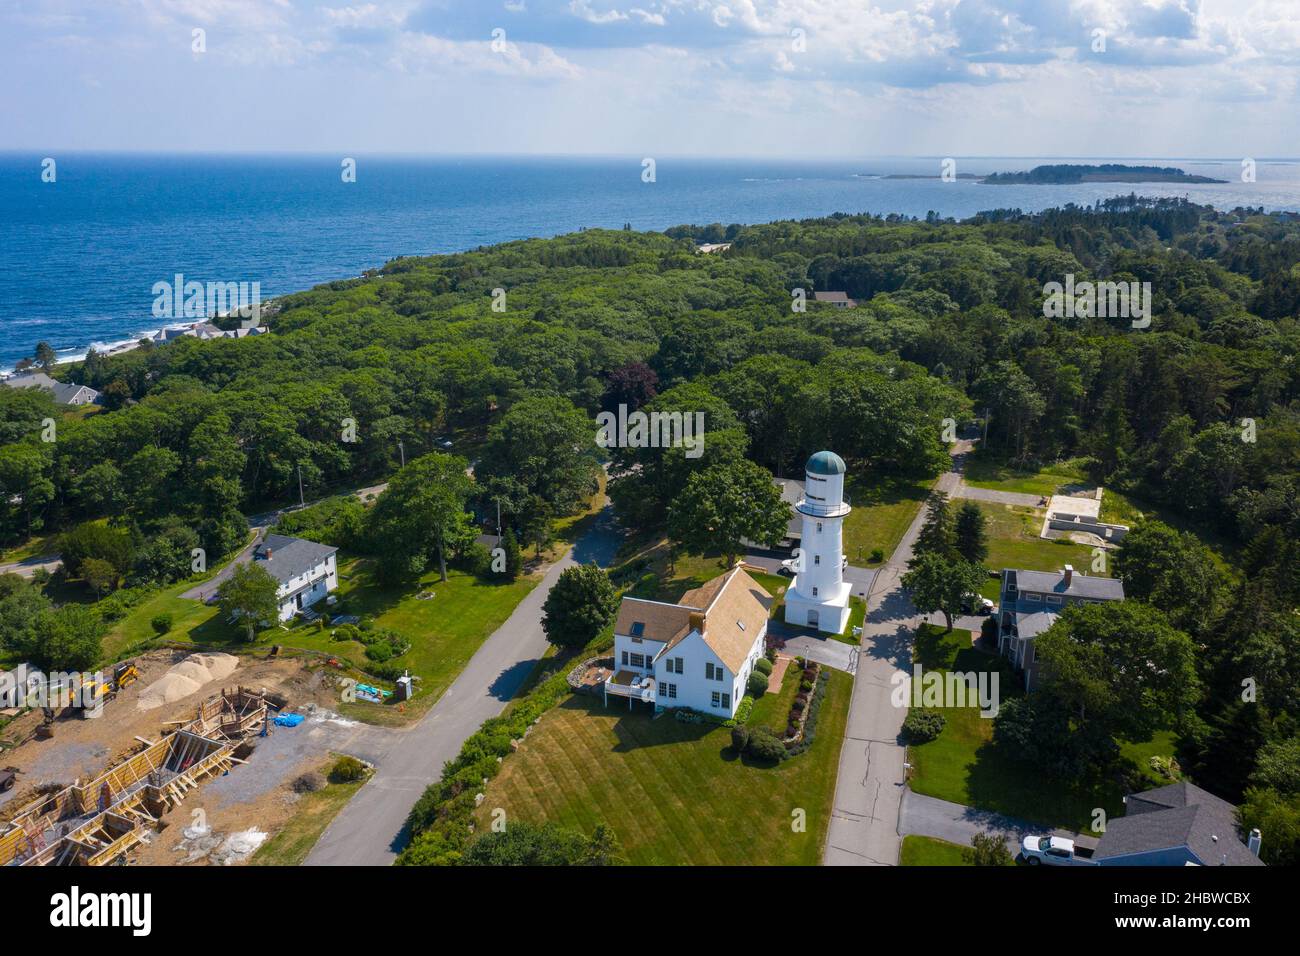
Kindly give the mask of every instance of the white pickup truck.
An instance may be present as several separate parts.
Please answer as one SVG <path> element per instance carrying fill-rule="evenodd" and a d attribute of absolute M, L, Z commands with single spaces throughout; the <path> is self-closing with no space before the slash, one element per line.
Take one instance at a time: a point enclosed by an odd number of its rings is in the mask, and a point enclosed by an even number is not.
<path fill-rule="evenodd" d="M 1048 865 L 1061 866 L 1100 865 L 1099 861 L 1093 859 L 1093 850 L 1083 847 L 1076 847 L 1073 840 L 1052 836 L 1029 836 L 1024 838 L 1022 845 L 1022 856 L 1028 865 Z"/>

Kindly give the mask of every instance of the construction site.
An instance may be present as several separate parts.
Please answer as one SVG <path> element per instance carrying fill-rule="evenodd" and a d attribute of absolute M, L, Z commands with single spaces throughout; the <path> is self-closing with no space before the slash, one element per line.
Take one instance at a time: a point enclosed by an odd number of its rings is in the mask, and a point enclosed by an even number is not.
<path fill-rule="evenodd" d="M 256 831 L 263 840 L 294 813 L 294 777 L 318 769 L 337 752 L 364 753 L 374 728 L 341 719 L 328 709 L 339 697 L 330 675 L 301 661 L 157 652 L 144 656 L 106 683 L 106 703 L 96 719 L 70 709 L 56 718 L 33 708 L 12 721 L 0 736 L 0 771 L 8 775 L 11 791 L 0 788 L 0 866 L 242 863 L 248 854 L 226 858 L 210 852 L 214 838 Z M 290 704 L 304 715 L 286 722 L 282 714 Z M 181 815 L 168 818 L 184 803 Z"/>

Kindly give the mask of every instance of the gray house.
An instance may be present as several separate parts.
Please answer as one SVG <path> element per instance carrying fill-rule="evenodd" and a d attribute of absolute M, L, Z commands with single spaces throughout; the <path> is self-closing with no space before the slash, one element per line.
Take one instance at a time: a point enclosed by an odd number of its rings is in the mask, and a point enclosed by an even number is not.
<path fill-rule="evenodd" d="M 1064 608 L 1072 604 L 1124 600 L 1123 583 L 1116 579 L 1088 576 L 1075 572 L 1071 565 L 1067 565 L 1059 572 L 1047 572 L 1004 569 L 998 613 L 998 652 L 1010 659 L 1016 669 L 1023 672 L 1027 691 L 1033 689 L 1037 674 L 1034 652 L 1034 639 L 1050 627 Z"/>
<path fill-rule="evenodd" d="M 1110 865 L 1161 866 L 1259 866 L 1264 865 L 1258 856 L 1261 839 L 1258 829 L 1251 832 L 1248 843 L 1243 843 L 1238 834 L 1235 806 L 1185 781 L 1125 797 L 1125 816 L 1109 821 L 1092 859 Z"/>
<path fill-rule="evenodd" d="M 39 388 L 50 393 L 57 404 L 68 406 L 77 406 L 91 404 L 98 400 L 99 394 L 96 390 L 87 386 L 57 381 L 44 373 L 39 372 L 13 376 L 4 380 L 3 385 L 13 388 Z"/>

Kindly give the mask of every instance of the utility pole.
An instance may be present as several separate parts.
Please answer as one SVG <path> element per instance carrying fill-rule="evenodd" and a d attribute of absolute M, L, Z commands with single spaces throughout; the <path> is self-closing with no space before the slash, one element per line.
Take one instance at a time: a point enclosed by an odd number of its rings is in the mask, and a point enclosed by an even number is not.
<path fill-rule="evenodd" d="M 984 418 L 984 427 L 983 432 L 982 445 L 987 445 L 988 429 L 990 409 L 986 406 Z"/>
<path fill-rule="evenodd" d="M 399 450 L 401 458 L 401 467 L 405 466 L 404 446 L 404 442 L 401 440 L 398 441 Z"/>
<path fill-rule="evenodd" d="M 301 471 L 301 465 L 300 462 L 297 466 L 297 472 L 300 495 L 300 507 L 305 509 L 305 501 Z"/>
<path fill-rule="evenodd" d="M 497 509 L 497 526 L 498 538 L 497 545 L 500 546 L 502 537 L 500 510 L 500 500 L 499 496 L 495 498 Z"/>

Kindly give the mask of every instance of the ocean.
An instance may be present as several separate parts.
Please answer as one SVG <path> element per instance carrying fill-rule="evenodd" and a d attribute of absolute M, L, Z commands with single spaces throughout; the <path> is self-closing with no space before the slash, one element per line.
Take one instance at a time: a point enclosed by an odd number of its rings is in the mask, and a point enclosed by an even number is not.
<path fill-rule="evenodd" d="M 642 158 L 355 157 L 355 182 L 343 182 L 342 156 L 55 154 L 54 182 L 44 182 L 41 154 L 0 152 L 0 368 L 8 369 L 46 340 L 64 361 L 133 340 L 174 322 L 154 315 L 154 283 L 186 280 L 259 283 L 263 300 L 330 280 L 353 277 L 398 255 L 446 253 L 520 238 L 557 235 L 584 227 L 659 229 L 685 223 L 747 223 L 858 212 L 965 217 L 987 209 L 1017 207 L 1027 211 L 1121 195 L 1182 196 L 1226 210 L 1243 205 L 1300 212 L 1300 161 L 1258 160 L 1255 182 L 1241 182 L 1241 160 L 1174 159 L 956 158 L 958 175 L 1027 169 L 1046 162 L 1122 162 L 1179 167 L 1190 173 L 1228 180 L 1225 184 L 1111 184 L 991 186 L 966 180 L 890 179 L 891 175 L 939 176 L 940 158 L 875 158 L 829 162 L 656 158 L 653 182 L 644 182 Z"/>

